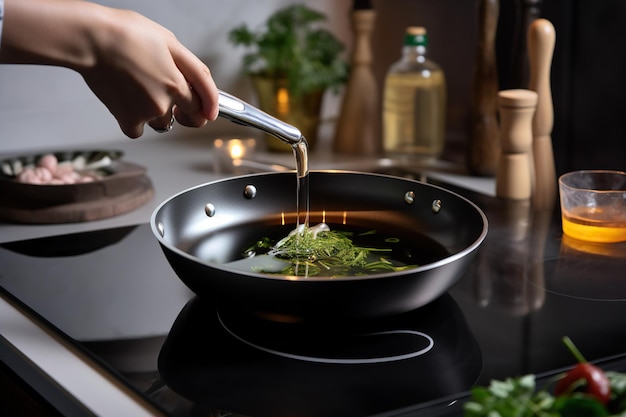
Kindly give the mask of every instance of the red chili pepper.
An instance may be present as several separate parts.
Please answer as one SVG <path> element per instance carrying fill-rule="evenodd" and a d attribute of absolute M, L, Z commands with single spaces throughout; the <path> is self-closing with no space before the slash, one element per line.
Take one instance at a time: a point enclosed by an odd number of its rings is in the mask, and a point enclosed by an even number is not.
<path fill-rule="evenodd" d="M 600 402 L 606 406 L 610 398 L 610 383 L 605 373 L 599 368 L 587 362 L 569 338 L 566 337 L 562 339 L 572 353 L 578 360 L 579 362 L 573 369 L 566 373 L 564 377 L 557 382 L 554 392 L 556 396 L 570 394 L 575 391 L 585 393 L 594 397 Z"/>
<path fill-rule="evenodd" d="M 558 381 L 554 391 L 556 396 L 570 394 L 575 391 L 578 392 L 583 392 L 594 397 L 600 402 L 606 406 L 610 398 L 610 383 L 604 372 L 599 368 L 589 363 L 579 363 L 561 379 Z"/>

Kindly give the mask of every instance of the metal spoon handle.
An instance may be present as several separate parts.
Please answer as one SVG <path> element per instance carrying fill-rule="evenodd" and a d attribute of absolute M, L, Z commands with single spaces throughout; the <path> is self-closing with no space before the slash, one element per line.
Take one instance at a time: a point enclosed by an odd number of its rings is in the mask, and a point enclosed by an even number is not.
<path fill-rule="evenodd" d="M 299 143 L 302 139 L 302 135 L 299 129 L 276 118 L 245 102 L 238 98 L 220 90 L 219 93 L 219 116 L 242 125 L 256 128 L 274 136 L 290 145 Z"/>

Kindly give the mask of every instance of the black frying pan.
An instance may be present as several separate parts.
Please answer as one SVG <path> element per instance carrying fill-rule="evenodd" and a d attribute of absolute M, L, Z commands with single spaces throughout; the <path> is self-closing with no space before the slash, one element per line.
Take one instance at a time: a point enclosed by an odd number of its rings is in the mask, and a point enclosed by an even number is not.
<path fill-rule="evenodd" d="M 310 176 L 310 224 L 314 225 L 324 218 L 327 223 L 340 223 L 345 220 L 345 224 L 413 237 L 426 256 L 418 268 L 403 271 L 331 279 L 322 277 L 289 277 L 242 271 L 224 264 L 239 257 L 246 245 L 264 236 L 270 226 L 279 227 L 285 221 L 282 231 L 285 235 L 296 225 L 296 172 L 264 173 L 218 180 L 186 190 L 166 200 L 152 214 L 151 227 L 173 269 L 184 283 L 197 294 L 214 298 L 219 302 L 277 319 L 332 318 L 369 318 L 404 313 L 427 304 L 444 293 L 461 277 L 487 233 L 487 218 L 477 206 L 462 196 L 434 185 L 390 176 L 355 172 L 311 171 Z"/>

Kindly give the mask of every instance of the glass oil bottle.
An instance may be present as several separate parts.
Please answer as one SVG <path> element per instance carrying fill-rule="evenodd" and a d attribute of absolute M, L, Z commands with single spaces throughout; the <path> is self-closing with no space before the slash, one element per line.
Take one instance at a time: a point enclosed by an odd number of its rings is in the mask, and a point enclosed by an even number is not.
<path fill-rule="evenodd" d="M 387 156 L 399 159 L 409 159 L 436 160 L 443 151 L 445 139 L 446 83 L 444 72 L 438 64 L 427 58 L 428 35 L 425 27 L 407 27 L 405 34 L 402 58 L 390 67 L 385 79 L 383 99 L 383 147 Z"/>

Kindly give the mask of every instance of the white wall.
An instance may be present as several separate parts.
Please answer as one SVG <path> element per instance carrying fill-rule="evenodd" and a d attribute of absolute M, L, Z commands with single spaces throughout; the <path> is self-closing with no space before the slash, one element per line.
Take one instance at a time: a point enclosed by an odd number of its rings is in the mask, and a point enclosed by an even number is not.
<path fill-rule="evenodd" d="M 81 77 L 70 70 L 48 67 L 0 65 L 0 152 L 10 152 L 15 150 L 80 145 L 87 147 L 89 143 L 117 139 L 125 139 L 113 117 L 84 84 Z M 230 29 L 244 22 L 252 26 L 261 23 L 274 11 L 296 1 L 294 0 L 101 0 L 99 3 L 121 8 L 133 9 L 149 17 L 173 31 L 179 39 L 209 66 L 219 87 L 250 101 L 254 100 L 249 82 L 241 73 L 241 48 L 233 48 L 226 38 Z M 348 22 L 348 12 L 352 4 L 351 0 L 306 0 L 309 5 L 327 14 L 331 30 L 348 45 L 351 41 Z M 242 131 L 236 125 L 221 120 L 197 131 L 179 126 L 167 136 L 186 135 L 204 135 L 208 137 L 215 137 L 230 131 Z M 325 111 L 332 117 L 337 107 L 331 100 Z M 156 135 L 148 127 L 144 137 Z"/>
<path fill-rule="evenodd" d="M 69 70 L 54 68 L 0 65 L 0 152 L 11 152 L 15 150 L 79 145 L 112 140 L 127 140 L 108 111 L 89 90 L 78 75 Z M 328 18 L 328 27 L 346 46 L 346 59 L 352 49 L 352 30 L 350 20 L 350 10 L 354 0 L 93 0 L 111 6 L 136 10 L 172 30 L 182 42 L 208 64 L 219 87 L 253 103 L 256 101 L 250 82 L 242 73 L 241 58 L 244 52 L 242 48 L 235 48 L 227 41 L 227 34 L 234 27 L 244 22 L 253 27 L 263 23 L 275 10 L 299 1 L 324 12 Z M 447 128 L 449 136 L 465 141 L 475 46 L 476 24 L 475 0 L 371 0 L 377 13 L 376 24 L 371 40 L 374 58 L 374 71 L 381 89 L 387 68 L 400 57 L 403 32 L 407 25 L 425 25 L 431 36 L 429 56 L 441 65 L 446 73 L 448 88 Z M 252 135 L 253 131 L 223 120 L 219 120 L 201 129 L 192 129 L 179 126 L 160 138 L 175 139 L 181 135 L 210 139 L 231 134 Z M 325 122 L 320 133 L 321 139 L 331 139 L 334 133 L 333 121 L 339 111 L 342 96 L 328 93 L 322 110 Z M 144 137 L 151 138 L 157 134 L 147 127 Z"/>

